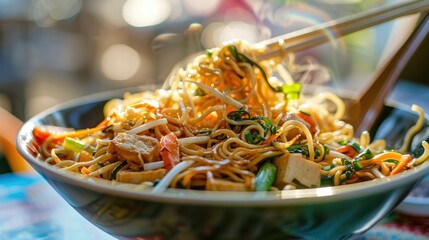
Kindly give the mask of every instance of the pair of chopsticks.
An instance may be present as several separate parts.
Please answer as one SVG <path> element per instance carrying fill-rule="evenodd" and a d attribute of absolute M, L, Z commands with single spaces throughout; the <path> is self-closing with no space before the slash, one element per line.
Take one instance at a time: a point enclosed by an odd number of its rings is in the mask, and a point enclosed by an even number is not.
<path fill-rule="evenodd" d="M 372 82 L 361 94 L 358 98 L 349 102 L 347 107 L 348 111 L 348 122 L 352 124 L 356 130 L 355 132 L 358 134 L 373 127 L 384 107 L 385 99 L 393 88 L 396 82 L 412 57 L 418 50 L 425 40 L 429 35 L 429 15 L 426 14 L 417 27 L 402 46 L 395 52 L 388 59 L 378 70 Z"/>
<path fill-rule="evenodd" d="M 257 56 L 257 60 L 262 60 L 280 56 L 285 52 L 295 52 L 319 45 L 326 42 L 330 41 L 332 36 L 328 36 L 325 32 L 329 31 L 334 33 L 336 38 L 373 26 L 404 16 L 416 13 L 424 13 L 429 11 L 429 0 L 422 0 L 420 1 L 408 1 L 391 4 L 345 17 L 329 21 L 324 23 L 309 27 L 286 34 L 257 43 L 256 46 L 264 46 L 267 50 Z"/>
<path fill-rule="evenodd" d="M 366 130 L 370 130 L 375 123 L 384 106 L 384 100 L 393 87 L 407 63 L 428 34 L 429 30 L 429 0 L 423 0 L 419 1 L 407 1 L 381 7 L 346 17 L 330 21 L 276 37 L 259 43 L 260 45 L 268 49 L 257 56 L 257 60 L 262 60 L 280 56 L 288 52 L 295 52 L 313 47 L 332 40 L 332 36 L 326 34 L 327 31 L 335 33 L 334 37 L 338 38 L 345 35 L 404 16 L 419 13 L 423 15 L 421 23 L 414 31 L 400 49 L 395 52 L 381 68 L 375 73 L 375 77 L 371 83 L 360 95 L 357 99 L 350 100 L 347 105 L 346 121 L 352 124 L 357 135 Z"/>

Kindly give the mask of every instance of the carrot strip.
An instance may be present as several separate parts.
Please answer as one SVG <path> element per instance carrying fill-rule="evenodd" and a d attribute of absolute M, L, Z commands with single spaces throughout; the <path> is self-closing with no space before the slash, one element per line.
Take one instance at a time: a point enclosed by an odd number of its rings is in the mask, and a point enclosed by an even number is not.
<path fill-rule="evenodd" d="M 390 175 L 394 175 L 401 172 L 401 171 L 405 170 L 406 166 L 412 159 L 411 155 L 407 154 L 408 155 L 403 155 L 400 161 L 391 172 Z"/>
<path fill-rule="evenodd" d="M 310 115 L 306 114 L 302 112 L 297 112 L 296 115 L 300 118 L 302 119 L 309 124 L 309 129 L 312 134 L 316 133 L 317 129 L 316 128 L 317 123 L 315 119 Z"/>
<path fill-rule="evenodd" d="M 358 154 L 358 153 L 353 147 L 349 145 L 344 145 L 346 146 L 342 146 L 336 149 L 336 151 L 344 154 L 352 158 Z"/>
<path fill-rule="evenodd" d="M 268 144 L 275 140 L 275 139 L 281 135 L 283 131 L 281 130 L 283 129 L 278 129 L 278 131 L 274 134 L 269 137 L 260 143 L 262 145 Z"/>
<path fill-rule="evenodd" d="M 389 159 L 400 160 L 403 156 L 402 154 L 395 152 L 386 152 L 378 155 L 373 158 L 372 159 L 359 161 L 360 165 L 363 167 L 371 165 L 375 165 L 380 164 L 384 161 Z"/>
<path fill-rule="evenodd" d="M 82 167 L 81 170 L 82 173 L 86 175 L 88 175 L 92 172 L 86 167 Z"/>
<path fill-rule="evenodd" d="M 93 134 L 94 133 L 99 131 L 105 128 L 105 126 L 101 125 L 103 126 L 99 126 L 92 128 L 85 129 L 69 132 L 63 133 L 53 136 L 53 139 L 59 139 L 67 137 L 76 137 Z"/>

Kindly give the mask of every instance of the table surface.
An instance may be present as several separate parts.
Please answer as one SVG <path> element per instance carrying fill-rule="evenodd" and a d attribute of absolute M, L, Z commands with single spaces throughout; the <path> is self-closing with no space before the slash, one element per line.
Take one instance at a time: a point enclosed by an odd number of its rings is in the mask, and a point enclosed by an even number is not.
<path fill-rule="evenodd" d="M 114 238 L 97 228 L 81 216 L 56 193 L 40 175 L 36 174 L 17 175 L 12 173 L 0 175 L 0 240 L 19 239 L 19 240 L 34 239 L 40 239 L 49 240 L 60 239 L 64 240 L 87 239 L 109 240 Z M 392 213 L 363 235 L 358 238 L 359 240 L 398 239 L 429 239 L 429 217 L 417 219 L 409 216 L 405 216 L 393 211 Z"/>

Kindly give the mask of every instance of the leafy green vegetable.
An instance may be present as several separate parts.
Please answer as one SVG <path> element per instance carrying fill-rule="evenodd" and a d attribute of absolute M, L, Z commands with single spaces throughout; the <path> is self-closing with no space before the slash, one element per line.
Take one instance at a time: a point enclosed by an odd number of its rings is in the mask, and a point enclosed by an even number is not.
<path fill-rule="evenodd" d="M 346 176 L 345 178 L 340 180 L 340 184 L 350 179 L 350 177 L 354 174 L 354 170 L 352 162 L 346 158 L 342 158 L 341 161 L 343 166 L 346 166 L 346 168 L 343 172 L 343 174 L 346 174 Z"/>
<path fill-rule="evenodd" d="M 232 120 L 237 121 L 245 120 L 249 120 L 251 116 L 250 117 L 250 113 L 242 109 L 240 109 L 236 111 L 232 111 L 227 114 L 227 117 Z"/>
<path fill-rule="evenodd" d="M 362 151 L 359 144 L 358 144 L 354 141 L 348 140 L 344 140 L 339 142 L 338 143 L 343 146 L 348 145 L 352 147 L 353 147 L 354 150 L 358 153 L 362 152 Z"/>
<path fill-rule="evenodd" d="M 369 148 L 364 149 L 361 153 L 360 153 L 356 156 L 355 160 L 366 160 L 370 159 L 374 157 L 374 155 Z"/>
<path fill-rule="evenodd" d="M 322 176 L 321 179 L 321 185 L 322 187 L 333 186 L 334 184 L 333 180 L 333 176 Z"/>
<path fill-rule="evenodd" d="M 342 165 L 345 166 L 346 166 L 346 168 L 342 173 L 343 175 L 344 173 L 346 177 L 340 180 L 340 184 L 344 183 L 344 182 L 349 180 L 351 176 L 355 173 L 353 162 L 346 158 L 342 158 L 341 161 Z M 321 186 L 332 186 L 334 185 L 333 178 L 334 180 L 333 176 L 322 176 L 321 179 Z M 338 166 L 335 162 L 331 163 L 332 164 L 323 168 L 324 171 L 329 171 L 334 168 Z"/>
<path fill-rule="evenodd" d="M 277 131 L 277 126 L 273 123 L 267 118 L 265 117 L 258 116 L 250 119 L 253 120 L 254 120 L 260 124 L 264 129 L 264 137 L 267 134 L 268 130 L 271 131 L 272 134 L 275 134 Z"/>
<path fill-rule="evenodd" d="M 281 85 L 283 86 L 276 87 L 272 86 L 268 79 L 267 75 L 263 68 L 257 63 L 252 60 L 247 56 L 245 54 L 241 53 L 237 50 L 236 46 L 232 45 L 228 45 L 227 47 L 230 52 L 235 59 L 239 62 L 244 62 L 249 63 L 252 67 L 256 67 L 261 73 L 264 79 L 272 90 L 272 91 L 277 92 L 281 92 L 285 95 L 285 99 L 290 100 L 294 100 L 298 99 L 302 88 L 302 86 L 300 83 L 286 84 Z"/>
<path fill-rule="evenodd" d="M 276 166 L 269 161 L 265 161 L 258 172 L 256 177 L 255 184 L 255 191 L 268 191 L 274 182 L 276 174 L 277 169 Z"/>
<path fill-rule="evenodd" d="M 327 146 L 323 145 L 322 145 L 324 149 L 324 153 L 322 157 L 322 159 L 323 161 L 328 154 L 329 156 L 329 148 Z"/>
<path fill-rule="evenodd" d="M 308 145 L 293 145 L 289 147 L 286 150 L 291 153 L 299 153 L 303 155 L 304 156 L 309 157 Z M 314 147 L 315 158 L 317 158 L 319 157 L 321 153 L 320 153 L 319 149 L 315 148 Z"/>
<path fill-rule="evenodd" d="M 265 117 L 260 116 L 252 117 L 251 116 L 249 112 L 242 109 L 238 109 L 240 110 L 229 112 L 227 116 L 230 119 L 236 121 L 251 120 L 256 122 L 260 124 L 264 130 L 264 136 L 260 136 L 259 134 L 254 132 L 254 133 L 247 132 L 246 131 L 245 136 L 248 142 L 253 144 L 257 144 L 266 139 L 262 138 L 265 137 L 270 130 L 273 135 L 277 132 L 277 126 L 269 119 Z"/>
<path fill-rule="evenodd" d="M 206 54 L 208 57 L 212 57 L 213 55 L 213 51 L 212 50 L 208 50 L 207 49 Z"/>
<path fill-rule="evenodd" d="M 256 132 L 250 133 L 250 131 L 246 131 L 245 133 L 245 137 L 247 141 L 248 142 L 252 144 L 257 144 L 263 141 L 265 139 L 259 135 L 258 132 Z"/>

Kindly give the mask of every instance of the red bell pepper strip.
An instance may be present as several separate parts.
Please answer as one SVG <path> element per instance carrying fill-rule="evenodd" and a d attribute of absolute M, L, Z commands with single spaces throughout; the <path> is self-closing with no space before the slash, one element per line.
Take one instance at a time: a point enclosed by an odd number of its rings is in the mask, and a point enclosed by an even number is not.
<path fill-rule="evenodd" d="M 162 137 L 160 141 L 161 149 L 161 156 L 163 160 L 165 169 L 169 171 L 176 165 L 180 162 L 179 153 L 179 147 L 178 140 L 176 136 L 173 132 L 170 133 Z"/>

